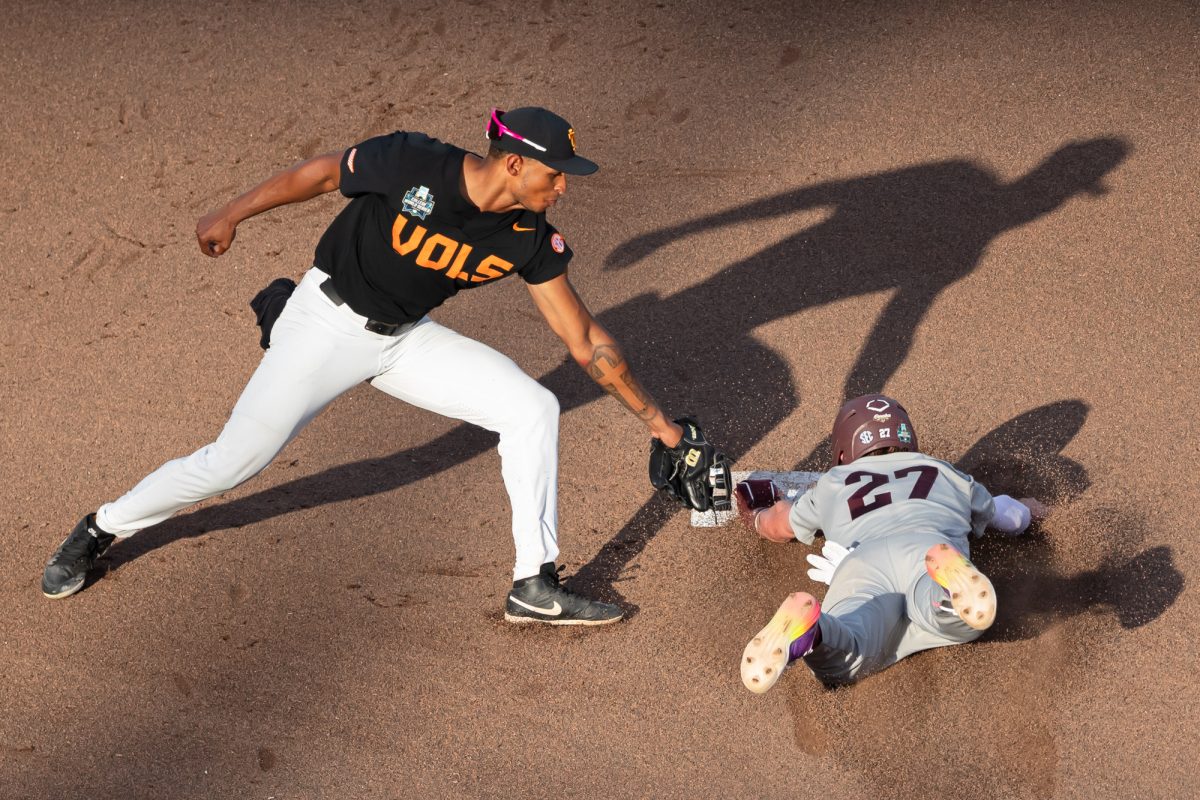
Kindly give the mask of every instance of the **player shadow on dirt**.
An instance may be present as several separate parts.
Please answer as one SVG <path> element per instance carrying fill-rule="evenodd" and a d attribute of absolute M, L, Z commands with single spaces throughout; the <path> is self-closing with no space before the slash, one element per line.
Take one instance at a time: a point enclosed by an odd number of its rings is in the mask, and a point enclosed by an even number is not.
<path fill-rule="evenodd" d="M 670 408 L 696 413 L 727 454 L 736 459 L 764 438 L 800 405 L 788 361 L 753 338 L 754 329 L 811 308 L 885 290 L 893 295 L 868 332 L 866 342 L 843 384 L 846 397 L 883 389 L 908 356 L 918 326 L 942 291 L 973 272 L 991 240 L 1057 209 L 1074 196 L 1104 193 L 1103 178 L 1123 161 L 1131 147 L 1119 138 L 1099 138 L 1065 145 L 1025 175 L 1007 184 L 981 166 L 962 160 L 938 162 L 878 174 L 803 187 L 628 240 L 608 255 L 609 269 L 627 268 L 678 240 L 720 228 L 812 209 L 830 209 L 829 217 L 720 270 L 706 280 L 670 294 L 644 293 L 596 315 L 619 338 L 644 384 Z M 427 443 L 388 456 L 345 464 L 222 504 L 202 508 L 144 532 L 109 553 L 114 568 L 168 542 L 222 528 L 242 526 L 302 508 L 382 493 L 437 474 L 496 446 L 493 434 L 462 424 Z M 652 495 L 572 578 L 569 585 L 624 603 L 614 587 L 653 537 L 680 508 Z M 539 379 L 559 397 L 564 413 L 601 397 L 604 393 L 569 361 Z M 571 558 L 570 529 L 564 532 L 564 557 Z M 508 537 L 497 530 L 496 547 L 506 546 Z"/>
<path fill-rule="evenodd" d="M 1174 564 L 1172 550 L 1164 545 L 1134 552 L 1145 536 L 1140 514 L 1102 509 L 1078 515 L 1065 510 L 1018 537 L 988 535 L 972 543 L 972 560 L 991 578 L 1001 600 L 996 622 L 986 635 L 989 640 L 1013 641 L 1039 636 L 1052 623 L 1099 608 L 1110 608 L 1122 629 L 1138 628 L 1160 617 L 1183 591 L 1184 577 Z M 1088 412 L 1087 404 L 1076 400 L 1049 404 L 1017 416 L 981 438 L 955 465 L 980 480 L 992 493 L 1039 497 L 1059 508 L 1067 507 L 1091 485 L 1084 467 L 1061 453 L 1082 427 Z M 1056 565 L 1054 530 L 1071 527 L 1074 533 L 1098 544 L 1102 554 L 1098 568 L 1072 575 L 1063 574 Z"/>
<path fill-rule="evenodd" d="M 883 391 L 907 357 L 919 325 L 943 291 L 975 270 L 989 244 L 1001 234 L 1040 218 L 1079 194 L 1104 194 L 1103 178 L 1123 161 L 1131 147 L 1119 138 L 1101 138 L 1065 145 L 1024 176 L 1007 184 L 980 166 L 962 160 L 935 163 L 843 181 L 808 186 L 636 237 L 620 245 L 605 262 L 612 269 L 626 268 L 683 239 L 720 228 L 815 209 L 831 209 L 828 217 L 719 271 L 709 279 L 668 296 L 641 295 L 601 315 L 602 323 L 619 335 L 649 386 L 683 386 L 687 392 L 665 397 L 669 406 L 694 411 L 727 453 L 737 460 L 800 405 L 786 362 L 753 338 L 754 329 L 810 308 L 885 290 L 893 294 L 871 328 L 843 386 L 843 397 Z M 618 581 L 624 570 L 678 507 L 652 497 L 576 576 L 577 583 L 596 592 Z M 828 465 L 828 440 L 799 461 L 797 468 L 820 470 Z M 635 339 L 626 331 L 656 332 L 683 330 L 703 335 Z M 563 396 L 561 368 L 542 381 Z M 642 353 L 671 353 L 670 359 L 647 359 Z"/>

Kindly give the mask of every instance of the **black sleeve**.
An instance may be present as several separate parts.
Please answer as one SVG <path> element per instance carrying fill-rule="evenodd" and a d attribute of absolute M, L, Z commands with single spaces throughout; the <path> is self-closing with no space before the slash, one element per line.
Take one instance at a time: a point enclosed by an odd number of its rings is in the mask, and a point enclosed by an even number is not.
<path fill-rule="evenodd" d="M 527 284 L 542 284 L 565 273 L 573 252 L 564 239 L 553 227 L 546 224 L 546 235 L 541 241 L 537 252 L 531 260 L 517 271 Z"/>
<path fill-rule="evenodd" d="M 371 138 L 350 148 L 343 153 L 340 165 L 340 192 L 347 197 L 355 197 L 366 194 L 390 195 L 397 185 L 396 176 L 404 168 L 408 152 L 408 133 L 398 131 L 391 134 Z"/>

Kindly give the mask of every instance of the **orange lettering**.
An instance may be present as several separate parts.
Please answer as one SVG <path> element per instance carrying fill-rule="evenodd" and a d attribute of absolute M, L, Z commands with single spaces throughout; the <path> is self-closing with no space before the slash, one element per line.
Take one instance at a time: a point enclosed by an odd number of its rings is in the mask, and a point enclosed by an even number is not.
<path fill-rule="evenodd" d="M 427 230 L 423 226 L 417 225 L 407 241 L 401 243 L 400 236 L 407 223 L 407 218 L 402 215 L 397 215 L 392 231 L 392 248 L 402 255 L 406 255 L 412 252 L 421 242 Z"/>
<path fill-rule="evenodd" d="M 506 273 L 513 268 L 513 264 L 492 254 L 482 261 L 476 269 L 476 274 L 471 277 L 471 282 L 481 282 L 501 277 Z"/>
<path fill-rule="evenodd" d="M 434 234 L 428 238 L 416 259 L 416 263 L 420 266 L 428 269 L 441 270 L 446 268 L 458 247 L 458 243 L 440 234 Z M 439 257 L 435 260 L 432 252 L 439 246 L 442 248 Z"/>
<path fill-rule="evenodd" d="M 421 248 L 414 261 L 421 267 L 439 271 L 448 269 L 447 277 L 451 279 L 468 280 L 478 283 L 502 277 L 514 268 L 514 264 L 496 255 L 487 256 L 472 272 L 468 271 L 467 262 L 473 250 L 473 246 L 460 243 L 444 235 L 435 233 L 426 238 L 427 228 L 416 224 L 406 240 L 402 237 L 409 219 L 403 215 L 397 215 L 392 228 L 392 248 L 401 255 L 406 256 Z"/>
<path fill-rule="evenodd" d="M 456 279 L 462 274 L 462 270 L 465 264 L 466 259 L 473 249 L 471 245 L 464 244 L 459 251 L 458 255 L 447 274 L 447 278 Z"/>

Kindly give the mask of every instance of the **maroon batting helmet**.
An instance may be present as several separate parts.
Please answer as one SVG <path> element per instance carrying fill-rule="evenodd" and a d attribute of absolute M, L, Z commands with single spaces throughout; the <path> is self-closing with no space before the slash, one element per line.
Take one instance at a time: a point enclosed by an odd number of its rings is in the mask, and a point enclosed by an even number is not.
<path fill-rule="evenodd" d="M 839 411 L 833 427 L 831 446 L 834 466 L 850 463 L 865 455 L 883 449 L 913 451 L 919 451 L 915 430 L 907 412 L 895 399 L 879 394 L 868 394 L 846 402 Z"/>

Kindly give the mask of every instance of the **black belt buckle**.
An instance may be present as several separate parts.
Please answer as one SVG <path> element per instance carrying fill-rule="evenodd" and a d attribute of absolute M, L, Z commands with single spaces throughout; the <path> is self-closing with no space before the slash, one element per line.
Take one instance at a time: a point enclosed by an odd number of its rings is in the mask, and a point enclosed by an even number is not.
<path fill-rule="evenodd" d="M 406 324 L 399 324 L 387 323 L 372 319 L 368 319 L 364 325 L 365 329 L 376 334 L 388 336 L 395 336 Z M 334 286 L 332 278 L 328 278 L 320 284 L 320 288 L 333 303 L 338 306 L 343 305 L 344 301 L 337 292 Z"/>
<path fill-rule="evenodd" d="M 402 324 L 393 324 L 381 322 L 376 320 L 368 319 L 364 326 L 366 330 L 378 334 L 388 336 L 393 336 L 403 327 Z"/>

